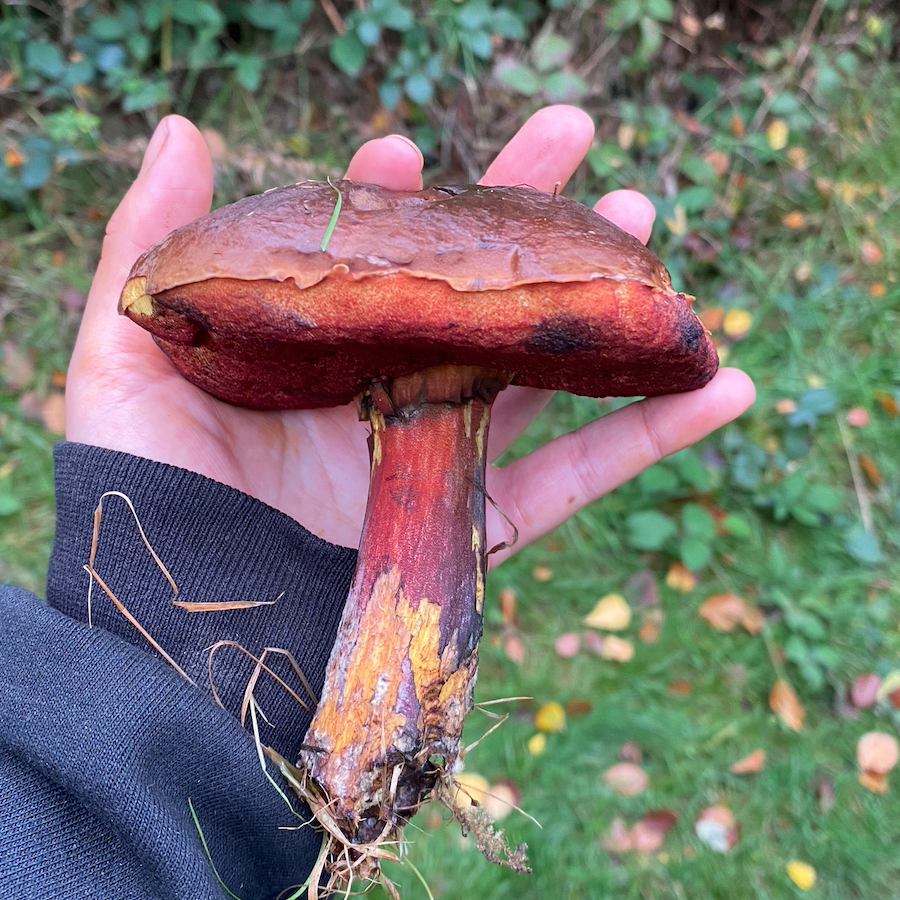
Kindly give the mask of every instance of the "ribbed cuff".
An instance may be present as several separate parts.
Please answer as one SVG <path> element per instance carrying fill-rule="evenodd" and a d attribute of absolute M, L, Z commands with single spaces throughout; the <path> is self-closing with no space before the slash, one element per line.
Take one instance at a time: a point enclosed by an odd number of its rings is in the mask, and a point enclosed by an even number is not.
<path fill-rule="evenodd" d="M 234 489 L 186 470 L 91 446 L 65 442 L 55 447 L 57 530 L 48 573 L 47 596 L 49 604 L 77 621 L 87 621 L 89 577 L 83 568 L 90 556 L 94 510 L 104 492 L 118 491 L 133 503 L 148 539 L 179 587 L 180 601 L 269 600 L 275 605 L 229 612 L 190 613 L 171 605 L 171 589 L 144 545 L 131 512 L 121 497 L 104 498 L 95 568 L 117 598 L 203 691 L 210 692 L 207 668 L 210 647 L 221 641 L 233 641 L 258 656 L 266 646 L 288 650 L 316 692 L 320 689 L 355 562 L 356 552 L 323 542 L 287 516 Z M 263 740 L 293 760 L 311 716 L 267 676 L 262 677 L 255 695 L 269 722 Z M 212 670 L 216 691 L 228 709 L 236 714 L 254 663 L 234 648 L 226 647 L 215 653 Z M 153 654 L 153 649 L 95 584 L 92 591 L 91 619 L 94 624 Z M 302 696 L 303 690 L 286 659 L 276 655 L 267 660 Z"/>

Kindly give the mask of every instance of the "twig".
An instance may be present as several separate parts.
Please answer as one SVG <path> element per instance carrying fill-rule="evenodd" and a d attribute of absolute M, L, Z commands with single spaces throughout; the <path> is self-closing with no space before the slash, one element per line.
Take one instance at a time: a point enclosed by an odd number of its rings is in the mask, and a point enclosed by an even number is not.
<path fill-rule="evenodd" d="M 860 511 L 861 519 L 865 530 L 869 535 L 874 534 L 874 525 L 869 494 L 864 481 L 857 457 L 850 447 L 851 438 L 844 423 L 836 416 L 838 426 L 848 463 Z"/>

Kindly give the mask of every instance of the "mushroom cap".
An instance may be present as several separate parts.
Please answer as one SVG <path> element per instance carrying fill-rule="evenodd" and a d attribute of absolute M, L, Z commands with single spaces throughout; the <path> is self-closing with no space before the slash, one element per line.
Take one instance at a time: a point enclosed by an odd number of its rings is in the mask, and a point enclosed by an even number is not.
<path fill-rule="evenodd" d="M 666 268 L 641 243 L 580 203 L 528 187 L 439 187 L 417 192 L 400 192 L 348 181 L 330 183 L 307 182 L 267 191 L 219 209 L 179 229 L 146 251 L 134 264 L 120 301 L 120 310 L 150 331 L 184 376 L 221 399 L 252 408 L 281 409 L 331 406 L 349 402 L 369 385 L 437 365 L 485 366 L 511 375 L 512 383 L 594 396 L 654 395 L 690 390 L 706 384 L 718 366 L 716 351 L 685 294 L 673 291 Z"/>

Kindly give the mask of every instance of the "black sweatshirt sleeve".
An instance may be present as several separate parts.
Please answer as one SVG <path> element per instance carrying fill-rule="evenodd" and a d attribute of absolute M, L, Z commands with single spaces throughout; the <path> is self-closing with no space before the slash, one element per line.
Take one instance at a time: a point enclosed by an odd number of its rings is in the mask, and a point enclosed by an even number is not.
<path fill-rule="evenodd" d="M 63 442 L 56 450 L 57 532 L 49 571 L 46 604 L 20 590 L 0 587 L 0 898 L 142 898 L 215 898 L 227 896 L 216 881 L 190 814 L 190 798 L 222 881 L 242 900 L 266 900 L 305 880 L 319 850 L 319 837 L 311 828 L 283 829 L 301 825 L 262 774 L 251 735 L 236 721 L 242 694 L 255 664 L 232 646 L 225 646 L 212 657 L 211 677 L 225 710 L 213 703 L 207 672 L 210 646 L 231 640 L 257 656 L 267 646 L 289 651 L 313 688 L 319 690 L 349 583 L 356 553 L 324 543 L 284 515 L 232 489 L 187 471 L 92 447 Z M 148 539 L 179 587 L 179 599 L 190 601 L 268 600 L 274 605 L 228 612 L 191 613 L 170 605 L 171 589 L 141 540 L 135 520 L 121 496 L 104 498 L 95 568 L 117 598 L 195 682 L 190 684 L 162 659 L 96 585 L 91 592 L 91 627 L 87 626 L 89 576 L 82 568 L 90 556 L 94 509 L 105 492 L 119 492 L 131 499 Z M 311 714 L 265 674 L 254 694 L 268 722 L 260 722 L 261 740 L 293 761 Z M 275 654 L 266 660 L 313 707 L 285 657 Z M 294 808 L 305 818 L 309 812 L 295 801 Z"/>

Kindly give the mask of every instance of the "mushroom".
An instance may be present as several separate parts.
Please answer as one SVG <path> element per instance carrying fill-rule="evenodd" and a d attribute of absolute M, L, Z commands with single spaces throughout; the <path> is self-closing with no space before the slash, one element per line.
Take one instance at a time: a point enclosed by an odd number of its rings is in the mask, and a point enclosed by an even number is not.
<path fill-rule="evenodd" d="M 484 603 L 486 446 L 491 403 L 509 383 L 596 396 L 656 395 L 696 389 L 713 377 L 717 355 L 687 296 L 674 290 L 663 264 L 638 241 L 579 203 L 527 187 L 461 186 L 405 193 L 344 181 L 287 186 L 228 205 L 170 234 L 136 261 L 123 292 L 119 310 L 149 331 L 185 378 L 230 403 L 261 409 L 312 408 L 358 402 L 361 417 L 370 423 L 371 480 L 357 566 L 317 710 L 299 754 L 313 804 L 347 843 L 361 849 L 392 840 L 425 799 L 458 768 L 463 720 L 471 708 Z"/>

